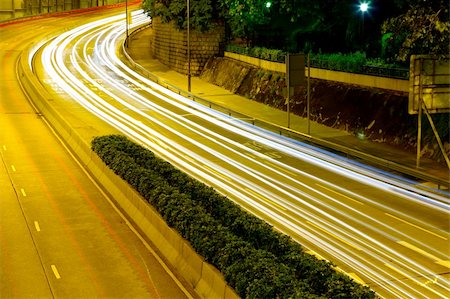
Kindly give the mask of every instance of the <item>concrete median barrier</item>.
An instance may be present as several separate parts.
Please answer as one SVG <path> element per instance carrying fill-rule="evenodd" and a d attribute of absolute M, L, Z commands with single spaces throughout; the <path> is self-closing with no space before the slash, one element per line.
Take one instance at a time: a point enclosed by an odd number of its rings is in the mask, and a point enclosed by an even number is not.
<path fill-rule="evenodd" d="M 76 129 L 71 127 L 69 123 L 58 110 L 54 100 L 32 71 L 28 63 L 28 52 L 36 49 L 31 49 L 23 52 L 17 66 L 18 78 L 22 87 L 38 111 L 42 115 L 94 179 L 113 200 L 119 208 L 142 234 L 147 239 L 155 246 L 162 259 L 175 269 L 182 278 L 190 284 L 201 298 L 239 298 L 235 291 L 227 285 L 222 274 L 213 266 L 206 262 L 195 251 L 177 232 L 168 226 L 156 210 L 147 202 L 130 186 L 105 165 L 101 159 L 91 150 L 88 138 L 82 138 L 80 133 Z"/>

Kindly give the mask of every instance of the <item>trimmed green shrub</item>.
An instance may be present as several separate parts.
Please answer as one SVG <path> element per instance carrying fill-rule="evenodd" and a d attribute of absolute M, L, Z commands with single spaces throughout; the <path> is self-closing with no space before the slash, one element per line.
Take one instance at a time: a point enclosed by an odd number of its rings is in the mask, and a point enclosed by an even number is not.
<path fill-rule="evenodd" d="M 366 57 L 365 53 L 361 52 L 355 52 L 357 53 L 347 54 L 336 53 L 330 54 L 310 54 L 311 66 L 321 66 L 319 67 L 332 70 L 341 71 L 353 72 L 358 73 L 362 71 L 362 66 L 366 65 Z"/>
<path fill-rule="evenodd" d="M 205 260 L 212 264 L 223 273 L 227 282 L 242 298 L 374 298 L 375 294 L 367 287 L 363 287 L 347 277 L 333 270 L 331 264 L 304 253 L 302 247 L 287 236 L 276 231 L 267 223 L 244 211 L 237 205 L 211 188 L 199 182 L 156 156 L 152 152 L 120 135 L 112 135 L 93 138 L 92 148 L 105 163 L 109 167 L 138 191 L 161 215 L 169 226 L 177 230 Z"/>
<path fill-rule="evenodd" d="M 310 55 L 311 67 L 347 72 L 374 75 L 378 75 L 388 77 L 405 79 L 409 79 L 409 67 L 405 65 L 386 63 L 382 58 L 372 59 L 367 58 L 365 52 L 356 52 L 348 54 L 334 53 L 330 54 L 312 53 Z M 248 48 L 250 47 L 242 47 L 238 45 L 230 44 L 226 46 L 226 50 L 230 52 L 237 53 L 271 61 L 285 63 L 285 57 L 287 53 L 281 50 L 258 47 Z"/>

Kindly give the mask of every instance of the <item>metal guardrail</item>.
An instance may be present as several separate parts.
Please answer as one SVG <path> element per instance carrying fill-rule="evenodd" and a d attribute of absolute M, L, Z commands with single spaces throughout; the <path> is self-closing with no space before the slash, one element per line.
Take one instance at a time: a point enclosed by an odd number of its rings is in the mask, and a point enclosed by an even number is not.
<path fill-rule="evenodd" d="M 123 54 L 127 59 L 129 65 L 143 76 L 164 87 L 178 94 L 186 97 L 217 111 L 223 112 L 232 118 L 237 118 L 243 121 L 286 137 L 292 138 L 299 141 L 328 150 L 350 159 L 359 159 L 376 166 L 394 172 L 401 173 L 408 176 L 426 181 L 431 182 L 437 185 L 440 190 L 442 186 L 450 190 L 450 181 L 445 180 L 438 177 L 427 174 L 410 167 L 406 166 L 353 149 L 299 132 L 293 130 L 264 120 L 259 119 L 234 111 L 229 108 L 215 103 L 203 98 L 197 96 L 174 85 L 164 80 L 153 74 L 133 60 L 126 50 L 127 41 L 125 41 L 122 47 Z M 136 33 L 149 27 L 152 24 L 147 24 L 131 32 L 129 38 Z"/>
<path fill-rule="evenodd" d="M 316 68 L 360 74 L 369 75 L 399 79 L 409 80 L 409 69 L 405 68 L 393 68 L 365 65 L 357 62 L 343 61 L 338 61 L 330 59 L 322 59 L 315 57 L 310 58 L 311 67 Z M 266 60 L 274 62 L 285 63 L 285 52 L 276 50 L 269 50 L 266 52 L 258 52 L 258 48 L 244 47 L 230 44 L 226 46 L 226 50 L 230 52 Z"/>

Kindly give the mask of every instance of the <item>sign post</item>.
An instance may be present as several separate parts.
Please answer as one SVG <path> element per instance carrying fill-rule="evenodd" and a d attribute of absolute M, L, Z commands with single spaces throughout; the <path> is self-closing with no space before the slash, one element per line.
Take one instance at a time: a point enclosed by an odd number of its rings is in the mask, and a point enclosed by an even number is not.
<path fill-rule="evenodd" d="M 417 143 L 417 147 L 416 168 L 420 167 L 422 128 L 422 114 L 425 113 L 429 121 L 437 142 L 449 169 L 450 169 L 450 162 L 443 146 L 441 140 L 430 114 L 437 113 L 450 113 L 450 55 L 443 59 L 428 55 L 412 55 L 410 61 L 410 85 L 408 107 L 408 114 L 418 114 Z"/>
<path fill-rule="evenodd" d="M 287 108 L 287 127 L 290 128 L 290 104 L 291 88 L 293 89 L 298 86 L 304 85 L 305 81 L 305 56 L 302 54 L 287 54 L 285 59 L 286 69 L 287 98 L 286 100 Z"/>

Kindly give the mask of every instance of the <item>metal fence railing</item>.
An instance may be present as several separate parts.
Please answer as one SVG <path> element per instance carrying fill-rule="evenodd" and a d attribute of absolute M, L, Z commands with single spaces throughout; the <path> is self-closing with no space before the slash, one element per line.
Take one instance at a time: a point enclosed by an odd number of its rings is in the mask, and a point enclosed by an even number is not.
<path fill-rule="evenodd" d="M 313 55 L 310 60 L 311 67 L 323 69 L 369 75 L 408 80 L 409 78 L 409 69 L 400 67 L 396 68 L 390 67 L 385 67 L 366 65 L 364 56 L 357 57 L 354 59 L 337 59 L 327 58 L 327 59 L 315 57 Z M 246 47 L 230 44 L 226 46 L 226 51 L 234 53 L 253 57 L 275 62 L 284 63 L 285 61 L 286 52 L 280 50 Z"/>

